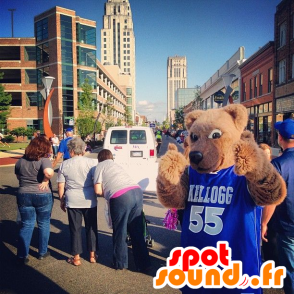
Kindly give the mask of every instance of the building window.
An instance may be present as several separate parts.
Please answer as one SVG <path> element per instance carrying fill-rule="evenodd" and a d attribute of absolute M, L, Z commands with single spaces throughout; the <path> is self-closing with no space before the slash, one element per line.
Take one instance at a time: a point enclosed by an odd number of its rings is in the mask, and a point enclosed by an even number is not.
<path fill-rule="evenodd" d="M 85 66 L 92 67 L 96 67 L 96 51 L 91 49 L 86 48 L 79 46 L 77 46 L 77 54 L 78 64 Z M 106 52 L 108 51 L 104 50 L 104 54 L 108 53 Z"/>
<path fill-rule="evenodd" d="M 25 72 L 25 84 L 37 84 L 37 71 L 34 69 L 28 70 L 30 69 L 26 69 Z"/>
<path fill-rule="evenodd" d="M 273 70 L 271 67 L 268 71 L 268 93 L 271 93 L 272 92 L 272 88 L 273 74 Z"/>
<path fill-rule="evenodd" d="M 37 45 L 36 50 L 36 58 L 37 64 L 41 64 L 44 63 L 49 62 L 49 43 L 47 42 L 42 44 Z"/>
<path fill-rule="evenodd" d="M 34 106 L 38 106 L 38 97 L 37 92 L 26 92 L 26 105 L 27 107 Z"/>
<path fill-rule="evenodd" d="M 96 29 L 97 28 L 85 25 L 84 25 L 77 23 L 76 29 L 77 31 L 77 40 L 78 42 L 87 44 L 91 45 L 96 46 Z"/>
<path fill-rule="evenodd" d="M 257 97 L 257 76 L 255 76 L 254 79 L 254 97 Z"/>
<path fill-rule="evenodd" d="M 3 73 L 3 77 L 0 81 L 1 81 L 1 85 L 3 83 L 10 83 L 17 84 L 21 84 L 21 70 L 19 69 L 1 69 L 1 71 L 0 72 Z"/>
<path fill-rule="evenodd" d="M 260 74 L 259 77 L 259 95 L 260 97 L 263 93 L 263 88 L 262 90 L 263 86 L 263 74 Z"/>
<path fill-rule="evenodd" d="M 281 60 L 279 63 L 279 79 L 278 83 L 281 84 L 286 82 L 286 60 L 284 59 L 285 60 Z"/>
<path fill-rule="evenodd" d="M 48 39 L 48 19 L 46 18 L 35 23 L 35 34 L 37 42 L 40 41 L 45 40 L 43 39 Z"/>
<path fill-rule="evenodd" d="M 243 83 L 243 101 L 246 101 L 246 83 Z"/>
<path fill-rule="evenodd" d="M 34 46 L 25 46 L 24 54 L 25 60 L 26 61 L 36 61 L 36 47 Z"/>
<path fill-rule="evenodd" d="M 27 120 L 27 128 L 30 129 L 39 130 L 43 130 L 43 120 Z"/>
<path fill-rule="evenodd" d="M 279 32 L 280 30 L 279 43 L 280 47 L 284 46 L 285 44 L 286 46 L 286 22 L 285 22 L 280 25 L 280 29 Z"/>
<path fill-rule="evenodd" d="M 43 67 L 45 68 L 41 68 L 37 69 L 37 82 L 38 86 L 43 86 L 42 78 L 45 76 L 49 76 L 49 67 Z"/>
<path fill-rule="evenodd" d="M 22 106 L 21 92 L 12 92 L 8 94 L 11 94 L 12 97 L 11 106 Z"/>
<path fill-rule="evenodd" d="M 19 61 L 21 59 L 20 54 L 20 46 L 1 46 L 0 49 L 0 60 L 17 60 Z"/>
<path fill-rule="evenodd" d="M 248 98 L 252 99 L 252 93 L 253 95 L 252 90 L 253 90 L 252 87 L 252 79 L 250 79 L 250 95 L 249 93 L 250 97 Z"/>

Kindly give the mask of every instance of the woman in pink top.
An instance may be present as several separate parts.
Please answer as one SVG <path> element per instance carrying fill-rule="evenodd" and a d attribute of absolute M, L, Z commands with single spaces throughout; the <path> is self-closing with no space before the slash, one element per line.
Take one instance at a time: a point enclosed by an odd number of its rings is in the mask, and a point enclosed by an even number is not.
<path fill-rule="evenodd" d="M 127 236 L 127 232 L 129 232 L 131 238 L 134 260 L 138 271 L 146 271 L 150 266 L 149 254 L 147 248 L 144 238 L 143 215 L 143 194 L 141 189 L 126 173 L 124 169 L 113 161 L 113 157 L 111 151 L 107 149 L 104 149 L 98 153 L 98 164 L 95 171 L 94 178 L 94 187 L 96 194 L 104 196 L 109 203 L 113 229 L 113 266 L 117 269 L 121 270 L 128 267 L 128 250 L 126 240 Z"/>

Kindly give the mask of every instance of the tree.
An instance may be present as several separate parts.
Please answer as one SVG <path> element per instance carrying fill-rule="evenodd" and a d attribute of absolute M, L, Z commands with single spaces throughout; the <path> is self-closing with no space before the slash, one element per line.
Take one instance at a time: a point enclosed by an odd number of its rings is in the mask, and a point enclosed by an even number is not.
<path fill-rule="evenodd" d="M 178 128 L 183 128 L 184 126 L 184 107 L 181 107 L 175 111 L 175 119 L 174 123 L 177 127 Z"/>
<path fill-rule="evenodd" d="M 133 125 L 132 117 L 130 109 L 128 106 L 126 106 L 125 111 L 125 119 L 127 124 L 129 125 Z"/>
<path fill-rule="evenodd" d="M 34 133 L 35 132 L 37 131 L 33 128 L 27 128 L 25 132 L 25 134 L 27 137 L 28 138 L 32 138 Z"/>
<path fill-rule="evenodd" d="M 10 109 L 12 98 L 11 94 L 6 93 L 4 90 L 5 90 L 4 86 L 0 83 L 0 125 L 1 129 L 5 129 L 7 125 L 7 119 L 10 113 Z M 2 73 L 0 73 L 0 80 L 2 79 L 4 74 Z"/>
<path fill-rule="evenodd" d="M 88 83 L 88 79 L 85 79 L 83 86 L 82 84 L 82 89 L 83 91 L 80 96 L 78 104 L 79 110 L 79 114 L 76 120 L 77 129 L 82 139 L 85 139 L 89 134 L 93 133 L 95 124 L 94 113 L 95 103 L 92 94 L 93 89 L 91 85 Z"/>
<path fill-rule="evenodd" d="M 196 91 L 195 92 L 195 99 L 194 99 L 192 108 L 195 110 L 196 109 L 202 109 L 202 100 L 203 100 L 200 96 L 201 91 L 201 87 L 197 85 L 195 87 Z"/>
<path fill-rule="evenodd" d="M 111 127 L 115 125 L 114 120 L 114 116 L 113 118 L 112 113 L 114 109 L 112 98 L 109 96 L 108 95 L 106 103 L 103 106 L 102 111 L 103 117 L 102 126 L 103 126 L 105 122 L 105 127 L 106 131 L 109 127 Z"/>
<path fill-rule="evenodd" d="M 169 119 L 167 119 L 163 121 L 162 124 L 163 128 L 165 129 L 169 129 L 170 128 L 170 124 L 168 120 Z"/>
<path fill-rule="evenodd" d="M 19 128 L 16 128 L 10 131 L 10 134 L 15 136 L 17 137 L 17 141 L 18 143 L 18 138 L 19 136 L 23 136 L 23 138 L 26 134 L 26 128 L 22 127 L 17 127 Z"/>
<path fill-rule="evenodd" d="M 123 124 L 121 119 L 119 118 L 117 121 L 116 127 L 117 126 L 122 126 Z"/>

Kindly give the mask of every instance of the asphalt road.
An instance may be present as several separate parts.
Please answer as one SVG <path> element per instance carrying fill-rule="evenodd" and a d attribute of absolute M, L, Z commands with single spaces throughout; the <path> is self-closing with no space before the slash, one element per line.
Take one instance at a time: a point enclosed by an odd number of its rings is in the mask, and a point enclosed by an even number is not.
<path fill-rule="evenodd" d="M 129 271 L 117 271 L 111 268 L 112 256 L 112 231 L 107 227 L 104 215 L 104 198 L 98 198 L 98 220 L 99 256 L 97 264 L 89 264 L 85 243 L 84 246 L 85 252 L 81 255 L 83 264 L 79 267 L 74 267 L 66 262 L 70 252 L 69 233 L 67 215 L 60 208 L 57 194 L 56 173 L 52 180 L 55 199 L 51 222 L 51 233 L 49 243 L 49 249 L 51 256 L 41 261 L 37 259 L 37 247 L 38 241 L 37 230 L 34 231 L 30 249 L 29 264 L 23 267 L 15 265 L 18 227 L 15 221 L 17 208 L 15 195 L 18 187 L 18 182 L 14 175 L 14 166 L 1 166 L 0 171 L 1 175 L 0 220 L 0 293 L 43 293 L 149 293 L 180 293 L 180 291 L 166 287 L 161 290 L 154 290 L 153 285 L 153 278 L 158 268 L 165 265 L 165 261 L 169 254 L 170 250 L 180 244 L 180 231 L 169 231 L 164 228 L 162 223 L 166 210 L 158 201 L 155 193 L 144 193 L 144 209 L 147 219 L 151 222 L 148 226 L 149 232 L 154 241 L 154 246 L 149 249 L 153 268 L 148 274 L 136 273 L 131 249 L 129 251 Z M 163 145 L 160 153 L 164 152 L 167 140 Z M 96 158 L 97 154 L 95 152 L 87 156 Z"/>
<path fill-rule="evenodd" d="M 180 245 L 180 230 L 169 231 L 163 227 L 162 223 L 166 210 L 158 201 L 155 193 L 144 193 L 144 209 L 146 217 L 150 222 L 148 226 L 149 232 L 154 241 L 154 246 L 149 249 L 153 268 L 149 274 L 136 273 L 131 250 L 129 248 L 129 269 L 125 271 L 117 271 L 111 268 L 112 256 L 112 231 L 107 227 L 104 215 L 104 198 L 98 198 L 98 222 L 99 254 L 98 263 L 94 264 L 89 263 L 85 243 L 84 247 L 85 251 L 81 256 L 82 266 L 76 267 L 65 262 L 70 255 L 69 233 L 67 215 L 60 209 L 57 194 L 56 173 L 52 181 L 55 198 L 51 222 L 51 232 L 49 244 L 49 249 L 51 256 L 41 261 L 37 259 L 37 247 L 38 241 L 37 230 L 34 231 L 30 249 L 29 264 L 23 267 L 17 266 L 15 262 L 18 228 L 16 221 L 16 195 L 18 183 L 14 175 L 14 166 L 9 166 L 0 167 L 1 190 L 0 199 L 0 293 L 34 294 L 69 293 L 95 293 L 104 294 L 121 293 L 125 294 L 140 293 L 180 293 L 180 291 L 173 289 L 168 286 L 160 290 L 154 290 L 153 285 L 153 279 L 158 269 L 166 264 L 166 260 L 172 248 Z M 164 154 L 169 142 L 174 142 L 172 138 L 164 139 L 159 155 Z M 274 290 L 265 290 L 265 294 L 282 294 L 284 291 Z M 96 158 L 96 151 L 88 156 Z M 179 145 L 179 150 L 183 149 Z"/>

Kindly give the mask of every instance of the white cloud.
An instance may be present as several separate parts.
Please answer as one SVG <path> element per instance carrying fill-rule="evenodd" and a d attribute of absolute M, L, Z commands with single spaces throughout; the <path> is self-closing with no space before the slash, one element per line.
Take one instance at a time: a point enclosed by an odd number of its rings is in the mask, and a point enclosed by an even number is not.
<path fill-rule="evenodd" d="M 163 102 L 153 102 L 145 100 L 141 101 L 137 101 L 137 113 L 140 115 L 144 115 L 147 117 L 148 121 L 156 121 L 154 120 L 161 122 L 166 118 L 166 104 Z"/>

